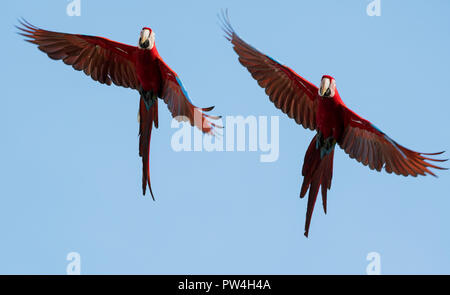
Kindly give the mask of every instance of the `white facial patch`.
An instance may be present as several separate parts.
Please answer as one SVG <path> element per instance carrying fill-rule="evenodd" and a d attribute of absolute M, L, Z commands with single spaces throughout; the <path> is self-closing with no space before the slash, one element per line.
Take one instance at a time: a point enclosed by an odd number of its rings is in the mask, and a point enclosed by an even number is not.
<path fill-rule="evenodd" d="M 331 82 L 329 89 L 330 87 L 330 97 L 334 97 L 336 88 L 336 83 L 334 79 Z"/>
<path fill-rule="evenodd" d="M 155 33 L 152 31 L 149 38 L 149 45 L 148 49 L 152 49 L 154 47 L 155 41 Z"/>

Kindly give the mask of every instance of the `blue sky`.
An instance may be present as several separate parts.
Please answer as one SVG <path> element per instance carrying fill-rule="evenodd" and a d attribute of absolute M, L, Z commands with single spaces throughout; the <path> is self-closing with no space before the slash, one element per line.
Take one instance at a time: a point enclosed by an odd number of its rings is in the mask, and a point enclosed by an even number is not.
<path fill-rule="evenodd" d="M 272 1 L 132 1 L 121 2 L 81 0 L 81 17 L 69 17 L 66 12 L 67 1 L 4 1 L 0 20 L 3 42 L 1 58 L 2 98 L 0 102 L 0 176 L 2 180 L 0 188 L 0 274 L 66 274 L 67 253 L 74 251 L 81 254 L 81 273 L 89 274 L 364 274 L 367 264 L 366 255 L 373 251 L 380 253 L 383 274 L 450 274 L 450 257 L 448 171 L 438 171 L 439 177 L 408 178 L 371 171 L 339 150 L 335 154 L 334 176 L 326 217 L 320 206 L 316 206 L 308 240 L 303 235 L 307 199 L 299 199 L 303 158 L 313 133 L 297 125 L 274 107 L 262 90 L 238 62 L 236 55 L 224 38 L 216 16 L 221 8 L 229 8 L 232 23 L 242 38 L 257 48 L 289 66 L 316 85 L 323 74 L 334 75 L 342 98 L 349 107 L 371 121 L 398 142 L 414 150 L 426 152 L 449 150 L 450 138 L 446 129 L 450 124 L 448 81 L 450 42 L 449 1 L 381 1 L 383 15 L 371 18 L 365 13 L 368 0 Z M 142 26 L 151 26 L 156 33 L 156 45 L 163 58 L 180 76 L 195 104 L 201 106 L 216 105 L 215 114 L 251 116 L 280 116 L 280 154 L 277 162 L 261 164 L 258 152 L 176 152 L 171 149 L 171 117 L 166 107 L 160 103 L 160 128 L 152 135 L 151 156 L 152 187 L 158 201 L 141 195 L 141 163 L 138 153 L 138 92 L 99 84 L 60 62 L 55 62 L 17 35 L 14 26 L 18 17 L 24 17 L 35 25 L 51 30 L 102 36 L 135 45 Z"/>

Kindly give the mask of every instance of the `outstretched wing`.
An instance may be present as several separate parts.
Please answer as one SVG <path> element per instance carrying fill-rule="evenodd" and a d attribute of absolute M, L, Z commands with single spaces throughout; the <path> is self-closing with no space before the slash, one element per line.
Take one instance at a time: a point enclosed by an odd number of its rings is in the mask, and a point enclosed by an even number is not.
<path fill-rule="evenodd" d="M 264 90 L 276 107 L 303 126 L 312 130 L 316 130 L 316 99 L 318 91 L 317 87 L 296 73 L 291 69 L 279 63 L 272 58 L 260 52 L 244 41 L 237 35 L 231 25 L 227 14 L 222 14 L 223 27 L 227 38 L 234 46 L 234 50 L 238 54 L 240 63 L 247 68 L 253 77 Z"/>
<path fill-rule="evenodd" d="M 210 111 L 214 108 L 214 106 L 206 108 L 198 108 L 193 105 L 180 79 L 176 73 L 160 58 L 159 58 L 160 69 L 163 79 L 163 89 L 161 93 L 161 97 L 167 105 L 173 117 L 179 121 L 189 121 L 191 125 L 199 128 L 202 132 L 207 133 L 214 134 L 214 127 L 220 127 L 209 120 L 216 120 L 220 118 L 220 116 L 211 116 L 204 113 Z"/>
<path fill-rule="evenodd" d="M 133 58 L 136 47 L 131 46 L 113 41 L 105 38 L 83 35 L 62 33 L 49 31 L 38 28 L 24 21 L 20 23 L 22 27 L 16 27 L 22 31 L 20 34 L 28 38 L 27 41 L 37 45 L 40 50 L 44 52 L 51 58 L 55 60 L 62 60 L 65 64 L 70 65 L 76 70 L 80 71 L 83 70 L 86 75 L 91 76 L 92 79 L 101 83 L 109 85 L 113 84 L 127 88 L 140 89 L 140 84 L 136 74 Z"/>
<path fill-rule="evenodd" d="M 415 176 L 429 174 L 436 176 L 429 168 L 444 169 L 433 164 L 430 162 L 442 162 L 446 161 L 429 157 L 441 154 L 444 152 L 434 153 L 421 153 L 410 150 L 397 143 L 368 121 L 362 118 L 348 108 L 343 106 L 345 122 L 346 127 L 342 139 L 338 143 L 343 150 L 351 157 L 372 169 L 380 171 L 384 168 L 389 173 L 393 172 L 398 175 L 408 176 L 409 175 Z"/>

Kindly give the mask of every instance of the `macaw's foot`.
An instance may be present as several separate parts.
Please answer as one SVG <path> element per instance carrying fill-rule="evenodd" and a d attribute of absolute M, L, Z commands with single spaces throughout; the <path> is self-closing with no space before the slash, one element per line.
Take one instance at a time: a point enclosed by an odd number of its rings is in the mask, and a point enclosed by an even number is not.
<path fill-rule="evenodd" d="M 322 158 L 327 155 L 334 149 L 336 142 L 336 140 L 331 136 L 325 139 L 323 137 L 322 133 L 319 131 L 317 135 L 316 142 L 316 149 L 320 149 L 320 153 L 321 157 Z"/>
<path fill-rule="evenodd" d="M 141 96 L 144 100 L 145 106 L 146 104 L 146 109 L 149 110 L 154 103 L 155 103 L 157 99 L 157 94 L 152 91 L 148 91 L 141 89 L 139 92 Z"/>

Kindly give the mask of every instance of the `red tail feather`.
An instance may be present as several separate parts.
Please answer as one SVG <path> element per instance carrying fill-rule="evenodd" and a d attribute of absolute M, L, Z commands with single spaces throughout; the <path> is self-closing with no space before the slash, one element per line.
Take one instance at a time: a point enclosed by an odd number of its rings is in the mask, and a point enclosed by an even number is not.
<path fill-rule="evenodd" d="M 142 181 L 142 185 L 143 195 L 146 193 L 147 183 L 153 200 L 155 200 L 151 187 L 149 165 L 149 158 L 151 135 L 153 123 L 157 129 L 158 125 L 158 105 L 156 101 L 148 111 L 143 98 L 141 98 L 140 101 L 139 118 L 140 116 L 139 145 L 139 154 L 142 159 L 143 169 Z"/>
<path fill-rule="evenodd" d="M 302 170 L 302 174 L 304 178 L 301 190 L 300 197 L 303 198 L 308 190 L 309 189 L 308 201 L 305 226 L 305 236 L 308 237 L 308 235 L 311 219 L 320 186 L 321 186 L 323 207 L 326 214 L 327 206 L 326 207 L 327 198 L 327 190 L 331 189 L 331 185 L 333 166 L 334 146 L 331 152 L 325 155 L 321 159 L 321 147 L 317 148 L 316 144 L 317 136 L 315 136 L 311 142 L 306 153 Z"/>

